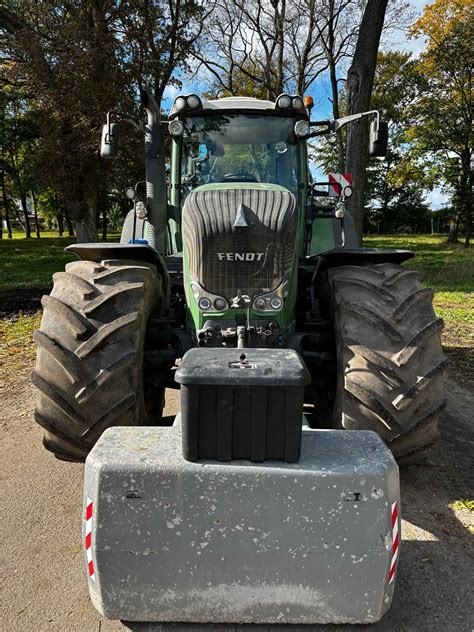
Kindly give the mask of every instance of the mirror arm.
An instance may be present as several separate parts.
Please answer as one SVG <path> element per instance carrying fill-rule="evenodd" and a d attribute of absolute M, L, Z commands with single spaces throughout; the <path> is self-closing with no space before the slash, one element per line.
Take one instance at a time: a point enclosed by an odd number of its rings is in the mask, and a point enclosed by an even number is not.
<path fill-rule="evenodd" d="M 346 125 L 354 121 L 359 120 L 364 117 L 375 115 L 377 122 L 377 126 L 379 126 L 380 120 L 380 114 L 378 110 L 373 110 L 365 112 L 359 113 L 333 120 L 317 121 L 310 122 L 310 126 L 325 126 L 327 129 L 312 132 L 304 137 L 308 139 L 325 135 L 337 131 Z"/>
<path fill-rule="evenodd" d="M 314 131 L 304 137 L 306 139 L 317 137 L 330 134 L 334 131 L 333 122 L 335 121 L 325 120 L 323 121 L 316 121 L 310 122 L 310 126 L 312 127 L 316 126 L 321 127 L 325 126 L 326 129 Z"/>
<path fill-rule="evenodd" d="M 137 129 L 143 133 L 145 125 L 143 120 L 138 117 L 121 112 L 117 111 L 109 111 L 107 114 L 107 125 L 110 131 L 111 118 L 113 116 L 126 121 L 130 123 Z"/>
<path fill-rule="evenodd" d="M 379 125 L 380 119 L 380 115 L 378 110 L 373 110 L 364 112 L 351 115 L 337 119 L 331 122 L 333 126 L 333 132 L 338 130 L 349 123 L 362 118 L 366 116 L 375 115 L 377 120 L 377 126 Z"/>

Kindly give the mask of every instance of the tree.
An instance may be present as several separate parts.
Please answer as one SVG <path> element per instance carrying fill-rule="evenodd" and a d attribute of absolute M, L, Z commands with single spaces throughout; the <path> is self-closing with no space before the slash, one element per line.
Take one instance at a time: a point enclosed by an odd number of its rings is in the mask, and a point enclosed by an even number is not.
<path fill-rule="evenodd" d="M 139 88 L 150 85 L 159 103 L 166 86 L 177 69 L 184 67 L 189 56 L 189 48 L 199 34 L 203 9 L 198 0 L 131 0 L 122 4 L 111 0 L 55 3 L 49 0 L 39 3 L 28 0 L 15 0 L 0 8 L 0 27 L 3 52 L 0 57 L 7 80 L 13 84 L 28 86 L 31 106 L 43 112 L 41 151 L 47 182 L 76 222 L 78 241 L 96 241 L 99 207 L 105 219 L 103 169 L 97 152 L 100 126 L 108 109 L 139 113 Z M 115 174 L 121 169 L 111 166 L 107 185 L 113 187 Z M 139 163 L 142 150 L 142 145 L 134 155 L 135 166 Z"/>
<path fill-rule="evenodd" d="M 367 180 L 365 191 L 365 205 L 368 225 L 376 221 L 378 232 L 387 232 L 399 230 L 401 226 L 409 226 L 412 230 L 416 225 L 419 230 L 424 223 L 420 221 L 420 215 L 426 214 L 426 208 L 422 198 L 423 191 L 432 187 L 433 183 L 423 158 L 414 156 L 406 137 L 406 112 L 417 92 L 418 77 L 415 70 L 416 62 L 411 58 L 411 54 L 397 51 L 379 52 L 371 102 L 371 107 L 378 110 L 383 120 L 388 123 L 389 135 L 389 142 L 387 154 L 384 158 L 373 158 L 368 161 Z M 401 215 L 398 225 L 393 211 L 398 208 L 408 208 L 408 199 L 416 217 L 409 221 Z"/>
<path fill-rule="evenodd" d="M 113 54 L 113 38 L 107 20 L 113 2 L 97 3 L 90 0 L 80 3 L 60 5 L 49 0 L 40 4 L 25 0 L 9 4 L 14 9 L 0 8 L 0 26 L 3 30 L 3 42 L 8 60 L 7 75 L 12 83 L 28 86 L 33 106 L 43 111 L 42 142 L 43 164 L 50 166 L 43 173 L 48 182 L 65 200 L 77 224 L 79 240 L 94 241 L 96 234 L 95 218 L 97 203 L 97 128 L 108 103 L 117 101 L 113 97 L 117 83 L 116 63 Z"/>
<path fill-rule="evenodd" d="M 436 0 L 430 5 L 426 6 L 422 16 L 414 25 L 410 33 L 415 36 L 423 35 L 427 40 L 427 49 L 422 53 L 416 66 L 418 74 L 418 92 L 409 111 L 411 124 L 408 135 L 415 154 L 426 157 L 431 163 L 431 171 L 452 195 L 452 204 L 455 210 L 448 240 L 456 242 L 458 238 L 457 231 L 461 218 L 465 226 L 465 245 L 469 246 L 472 220 L 472 121 L 473 117 L 472 96 L 473 79 L 472 46 L 474 39 L 474 0 Z"/>
<path fill-rule="evenodd" d="M 242 95 L 242 87 L 248 90 L 243 96 L 255 96 L 275 100 L 278 95 L 285 91 L 304 94 L 328 67 L 325 53 L 318 42 L 321 32 L 327 28 L 327 18 L 320 12 L 325 0 L 296 0 L 292 2 L 281 0 L 247 2 L 243 0 L 217 0 L 215 8 L 206 26 L 203 37 L 192 53 L 198 63 L 196 73 L 204 67 L 211 77 L 213 91 L 217 94 Z M 338 4 L 347 5 L 349 0 L 340 0 Z M 247 76 L 248 82 L 241 80 Z"/>
<path fill-rule="evenodd" d="M 361 23 L 354 55 L 347 77 L 347 115 L 354 114 L 369 110 L 377 59 L 377 54 L 387 6 L 387 0 L 368 0 Z M 368 144 L 368 124 L 365 118 L 360 121 L 350 125 L 347 132 L 346 163 L 345 168 L 347 173 L 351 173 L 354 190 L 353 194 L 349 199 L 348 208 L 353 217 L 360 242 L 362 238 L 364 211 L 364 190 L 365 186 Z"/>

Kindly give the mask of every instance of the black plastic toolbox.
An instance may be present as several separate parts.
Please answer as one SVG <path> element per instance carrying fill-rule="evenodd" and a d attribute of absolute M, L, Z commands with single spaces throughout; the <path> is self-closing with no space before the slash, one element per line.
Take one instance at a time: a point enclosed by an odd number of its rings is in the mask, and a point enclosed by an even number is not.
<path fill-rule="evenodd" d="M 299 459 L 301 442 L 304 387 L 310 380 L 310 375 L 302 359 L 296 351 L 285 349 L 258 349 L 194 348 L 185 354 L 175 375 L 176 381 L 181 384 L 181 414 L 184 459 L 191 461 L 206 458 L 227 461 L 234 459 L 247 459 L 258 462 L 273 459 L 295 462 Z"/>

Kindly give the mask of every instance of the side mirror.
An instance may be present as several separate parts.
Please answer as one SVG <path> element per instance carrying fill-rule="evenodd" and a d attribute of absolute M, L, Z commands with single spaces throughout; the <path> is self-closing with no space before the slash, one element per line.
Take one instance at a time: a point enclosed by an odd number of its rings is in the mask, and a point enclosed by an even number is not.
<path fill-rule="evenodd" d="M 106 123 L 103 127 L 102 132 L 100 152 L 100 156 L 105 159 L 117 157 L 119 148 L 118 127 L 118 123 L 112 123 L 108 124 Z"/>
<path fill-rule="evenodd" d="M 386 156 L 388 147 L 388 124 L 385 122 L 373 120 L 370 125 L 369 148 L 369 157 L 382 157 Z"/>

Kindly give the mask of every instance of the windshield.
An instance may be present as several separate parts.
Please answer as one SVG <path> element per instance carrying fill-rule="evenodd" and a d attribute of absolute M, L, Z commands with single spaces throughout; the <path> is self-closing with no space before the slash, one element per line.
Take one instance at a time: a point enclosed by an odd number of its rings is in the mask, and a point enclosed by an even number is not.
<path fill-rule="evenodd" d="M 298 150 L 297 139 L 293 132 L 295 118 L 264 115 L 236 114 L 231 113 L 212 116 L 190 117 L 184 119 L 185 132 L 183 138 L 183 149 L 181 183 L 185 195 L 198 186 L 211 183 L 251 182 L 277 184 L 286 188 L 296 195 L 298 191 Z"/>

